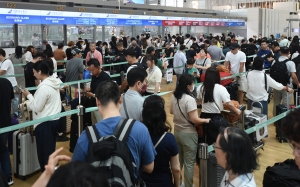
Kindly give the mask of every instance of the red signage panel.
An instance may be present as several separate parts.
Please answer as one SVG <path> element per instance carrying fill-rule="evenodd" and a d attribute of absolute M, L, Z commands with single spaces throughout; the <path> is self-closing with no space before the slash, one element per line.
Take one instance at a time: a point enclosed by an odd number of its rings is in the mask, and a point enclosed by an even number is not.
<path fill-rule="evenodd" d="M 200 22 L 198 21 L 192 21 L 192 26 L 199 26 L 200 24 Z"/>
<path fill-rule="evenodd" d="M 163 20 L 162 23 L 163 26 L 177 26 L 178 25 L 177 21 L 173 20 Z"/>
<path fill-rule="evenodd" d="M 186 21 L 177 21 L 179 26 L 186 26 Z"/>
<path fill-rule="evenodd" d="M 203 21 L 199 21 L 199 26 L 204 26 L 204 22 Z"/>
<path fill-rule="evenodd" d="M 210 26 L 215 26 L 215 22 L 210 22 Z"/>
<path fill-rule="evenodd" d="M 211 22 L 204 22 L 204 26 L 210 26 L 211 24 Z"/>

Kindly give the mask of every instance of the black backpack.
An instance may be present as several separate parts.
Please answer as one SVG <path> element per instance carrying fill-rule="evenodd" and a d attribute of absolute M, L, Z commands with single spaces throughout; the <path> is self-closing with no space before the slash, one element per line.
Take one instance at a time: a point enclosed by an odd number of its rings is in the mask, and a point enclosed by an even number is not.
<path fill-rule="evenodd" d="M 141 57 L 141 58 L 138 62 L 138 64 L 142 65 L 140 66 L 138 67 L 144 67 L 142 68 L 147 69 L 148 68 L 147 63 L 147 58 L 148 57 L 145 56 Z"/>
<path fill-rule="evenodd" d="M 270 71 L 270 75 L 275 81 L 280 83 L 285 86 L 289 83 L 290 77 L 290 73 L 288 72 L 286 62 L 290 60 L 289 59 L 283 60 L 285 61 L 279 62 L 277 59 L 275 62 L 271 67 Z"/>
<path fill-rule="evenodd" d="M 298 167 L 295 163 L 295 160 L 289 159 L 281 163 L 277 163 L 272 167 L 267 167 L 265 174 L 264 172 L 263 187 L 300 187 L 300 171 Z"/>
<path fill-rule="evenodd" d="M 135 122 L 135 119 L 124 119 L 122 118 L 118 124 L 115 130 L 113 135 L 105 136 L 101 137 L 95 125 L 86 127 L 86 130 L 89 141 L 89 147 L 87 161 L 105 173 L 107 178 L 109 182 L 112 187 L 133 187 L 137 186 L 138 181 L 135 177 L 134 173 L 135 169 L 137 169 L 132 160 L 133 160 L 131 153 L 127 145 L 127 141 L 131 130 Z"/>

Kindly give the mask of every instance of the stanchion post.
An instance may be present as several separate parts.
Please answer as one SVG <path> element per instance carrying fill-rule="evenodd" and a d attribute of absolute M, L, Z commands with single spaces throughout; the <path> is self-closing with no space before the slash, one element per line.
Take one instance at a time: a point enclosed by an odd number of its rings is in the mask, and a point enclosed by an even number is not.
<path fill-rule="evenodd" d="M 208 187 L 208 183 L 207 168 L 208 167 L 207 162 L 209 157 L 208 150 L 208 144 L 206 143 L 200 143 L 198 146 L 198 155 L 200 160 L 199 173 L 199 187 Z"/>
<path fill-rule="evenodd" d="M 85 107 L 81 105 L 79 105 L 78 104 L 77 109 L 79 109 L 79 113 L 77 113 L 78 117 L 78 136 L 79 138 L 83 130 L 83 117 L 85 113 Z"/>

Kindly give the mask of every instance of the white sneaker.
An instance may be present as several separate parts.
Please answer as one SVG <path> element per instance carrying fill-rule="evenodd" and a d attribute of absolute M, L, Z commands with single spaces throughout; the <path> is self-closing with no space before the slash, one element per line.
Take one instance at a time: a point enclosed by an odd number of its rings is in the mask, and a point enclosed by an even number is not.
<path fill-rule="evenodd" d="M 183 181 L 182 184 L 181 183 L 180 187 L 185 187 L 185 185 Z M 195 187 L 194 183 L 193 186 L 194 187 Z"/>

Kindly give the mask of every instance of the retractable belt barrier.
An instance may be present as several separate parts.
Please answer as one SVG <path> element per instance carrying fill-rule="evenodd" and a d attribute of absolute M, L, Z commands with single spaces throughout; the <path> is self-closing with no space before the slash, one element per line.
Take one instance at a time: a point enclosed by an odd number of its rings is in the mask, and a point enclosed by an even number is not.
<path fill-rule="evenodd" d="M 0 128 L 0 134 L 16 130 L 30 126 L 41 123 L 48 121 L 49 121 L 74 114 L 76 114 L 80 112 L 79 109 L 76 109 L 68 111 L 53 115 L 45 117 L 30 121 L 15 125 L 3 128 Z M 85 112 L 90 112 L 98 110 L 98 108 L 96 107 L 85 108 Z M 167 91 L 169 92 L 163 92 L 156 95 L 162 96 L 171 93 L 171 91 Z M 148 97 L 149 96 L 145 96 L 144 98 Z"/>

